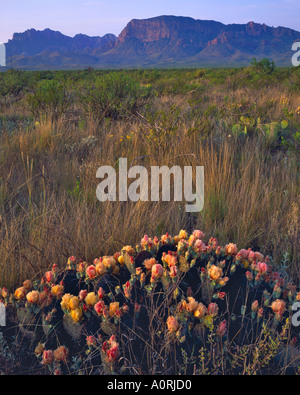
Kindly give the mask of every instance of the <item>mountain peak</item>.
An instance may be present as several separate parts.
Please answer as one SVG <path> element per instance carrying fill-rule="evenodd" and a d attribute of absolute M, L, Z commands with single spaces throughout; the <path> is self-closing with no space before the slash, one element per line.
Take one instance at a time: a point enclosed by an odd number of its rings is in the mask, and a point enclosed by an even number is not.
<path fill-rule="evenodd" d="M 55 61 L 59 67 L 75 67 L 80 68 L 90 65 L 107 68 L 112 67 L 136 67 L 137 65 L 147 67 L 185 66 L 200 67 L 225 65 L 230 66 L 247 65 L 253 57 L 260 59 L 267 57 L 280 65 L 290 66 L 292 57 L 291 46 L 296 40 L 300 41 L 300 32 L 284 27 L 272 27 L 252 21 L 245 24 L 225 24 L 211 20 L 200 20 L 184 16 L 162 15 L 145 19 L 132 19 L 122 31 L 118 37 L 112 34 L 91 37 L 85 34 L 80 33 L 70 37 L 49 28 L 42 30 L 29 29 L 22 33 L 15 33 L 6 45 L 7 54 L 13 67 L 31 68 L 38 68 L 48 64 L 55 68 Z"/>

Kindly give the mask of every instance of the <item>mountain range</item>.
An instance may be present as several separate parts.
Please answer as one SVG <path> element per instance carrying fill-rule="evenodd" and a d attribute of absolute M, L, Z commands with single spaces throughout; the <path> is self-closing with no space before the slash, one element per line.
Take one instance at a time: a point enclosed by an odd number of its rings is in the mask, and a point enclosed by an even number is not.
<path fill-rule="evenodd" d="M 198 20 L 189 17 L 167 16 L 160 16 L 141 20 L 134 19 L 129 22 L 118 37 L 112 34 L 92 37 L 80 34 L 70 37 L 48 28 L 42 31 L 30 29 L 22 33 L 15 33 L 12 38 L 6 44 L 7 66 L 22 69 L 75 69 L 89 67 L 98 68 L 169 67 L 197 67 L 242 66 L 247 65 L 254 57 L 258 59 L 267 58 L 274 61 L 278 66 L 291 66 L 292 50 L 292 44 L 300 39 L 300 32 L 286 27 L 273 27 L 252 22 L 245 24 L 224 24 L 216 21 Z"/>

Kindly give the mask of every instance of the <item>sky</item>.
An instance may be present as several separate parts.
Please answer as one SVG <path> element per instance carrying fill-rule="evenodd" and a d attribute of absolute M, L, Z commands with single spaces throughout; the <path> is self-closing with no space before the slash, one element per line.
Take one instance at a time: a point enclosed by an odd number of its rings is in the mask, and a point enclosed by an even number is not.
<path fill-rule="evenodd" d="M 6 43 L 12 36 L 14 32 L 23 32 L 28 29 L 33 28 L 37 30 L 48 28 L 59 31 L 64 34 L 70 36 L 80 33 L 92 36 L 102 36 L 108 33 L 119 34 L 131 19 L 141 19 L 164 15 L 188 16 L 196 19 L 215 20 L 226 24 L 233 23 L 245 23 L 252 21 L 259 23 L 265 23 L 270 26 L 284 26 L 300 31 L 300 0 L 294 0 L 212 0 L 206 1 L 200 0 L 65 0 L 0 0 L 0 43 Z"/>

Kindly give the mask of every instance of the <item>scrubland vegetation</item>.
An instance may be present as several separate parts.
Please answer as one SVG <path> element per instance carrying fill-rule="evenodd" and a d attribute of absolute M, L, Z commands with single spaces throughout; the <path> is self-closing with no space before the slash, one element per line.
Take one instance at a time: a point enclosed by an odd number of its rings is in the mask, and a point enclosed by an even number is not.
<path fill-rule="evenodd" d="M 265 60 L 240 69 L 208 69 L 101 71 L 90 69 L 81 71 L 22 72 L 11 70 L 0 74 L 0 283 L 3 288 L 2 299 L 8 307 L 15 306 L 24 325 L 17 326 L 18 339 L 25 341 L 27 353 L 39 344 L 43 365 L 37 357 L 34 364 L 18 361 L 18 346 L 9 344 L 9 336 L 16 336 L 12 327 L 2 344 L 10 358 L 0 359 L 0 370 L 11 374 L 17 365 L 20 371 L 79 373 L 115 373 L 250 374 L 272 372 L 286 373 L 287 365 L 274 368 L 274 359 L 283 343 L 295 342 L 294 336 L 282 336 L 275 331 L 278 323 L 285 328 L 283 307 L 271 304 L 287 297 L 289 304 L 298 299 L 297 288 L 300 279 L 299 258 L 299 156 L 300 134 L 300 68 L 278 69 Z M 96 169 L 103 164 L 118 167 L 118 158 L 127 158 L 129 163 L 151 166 L 205 166 L 205 202 L 200 213 L 185 213 L 184 202 L 99 202 L 96 197 Z M 220 279 L 234 274 L 237 267 L 239 275 L 244 271 L 255 273 L 246 290 L 263 286 L 264 307 L 275 314 L 275 322 L 257 318 L 258 308 L 250 306 L 248 314 L 260 331 L 256 336 L 238 343 L 228 335 L 228 309 L 218 307 L 227 315 L 225 331 L 224 316 L 206 310 L 220 298 Z M 73 315 L 73 326 L 84 326 L 85 338 L 93 333 L 83 325 L 93 318 L 102 321 L 96 336 L 83 345 L 78 338 L 56 352 L 56 360 L 49 351 L 65 344 L 48 315 L 59 308 L 64 316 Z M 89 304 L 71 292 L 56 289 L 62 277 L 68 260 L 68 270 L 97 298 Z M 140 250 L 147 251 L 164 267 L 164 275 L 153 275 L 151 266 L 140 265 L 148 281 L 141 281 L 141 272 L 132 267 Z M 157 259 L 157 253 L 164 244 L 175 246 L 177 262 L 173 265 Z M 108 274 L 118 279 L 113 288 L 105 291 L 105 296 L 98 295 L 100 277 Z M 113 259 L 93 278 L 86 270 L 91 266 L 98 267 L 94 259 L 107 256 Z M 199 282 L 192 294 L 184 282 L 189 271 L 197 268 Z M 61 305 L 64 292 L 76 298 L 76 309 Z M 141 307 L 152 332 L 147 334 L 136 316 Z M 16 295 L 14 290 L 28 279 L 32 284 Z M 43 333 L 30 338 L 33 324 Z M 51 296 L 49 303 L 41 302 L 42 291 Z M 184 256 L 189 269 L 180 267 L 180 255 Z M 194 239 L 189 237 L 198 229 L 205 233 Z M 195 296 L 201 284 L 208 292 Z M 145 234 L 152 242 L 139 244 Z M 206 247 L 199 250 L 196 240 L 204 242 Z M 236 256 L 242 249 L 249 252 L 241 258 Z M 233 252 L 226 248 L 232 243 L 238 249 Z M 266 273 L 258 264 L 267 261 Z M 249 251 L 259 254 L 251 261 Z M 93 307 L 104 299 L 99 311 Z M 124 245 L 137 249 L 124 252 Z M 178 267 L 179 274 L 174 275 L 172 266 Z M 118 301 L 117 285 L 123 299 Z M 76 255 L 73 266 L 68 258 Z M 139 353 L 141 341 L 145 354 Z M 226 293 L 230 294 L 229 280 Z"/>

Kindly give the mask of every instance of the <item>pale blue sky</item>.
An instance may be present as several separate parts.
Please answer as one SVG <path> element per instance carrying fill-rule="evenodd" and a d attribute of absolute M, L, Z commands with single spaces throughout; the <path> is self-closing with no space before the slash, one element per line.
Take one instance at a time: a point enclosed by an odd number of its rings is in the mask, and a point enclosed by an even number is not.
<path fill-rule="evenodd" d="M 300 31 L 300 0 L 294 0 L 211 0 L 207 1 L 201 0 L 90 0 L 0 0 L 1 7 L 0 12 L 0 42 L 7 42 L 14 32 L 22 32 L 30 28 L 41 30 L 48 27 L 54 30 L 58 30 L 67 35 L 72 36 L 78 33 L 101 36 L 107 33 L 113 33 L 118 35 L 131 19 L 140 19 L 163 15 L 189 16 L 198 19 L 207 19 L 219 21 L 225 23 L 246 23 L 252 20 L 259 23 L 265 23 L 271 26 L 285 26 Z"/>

